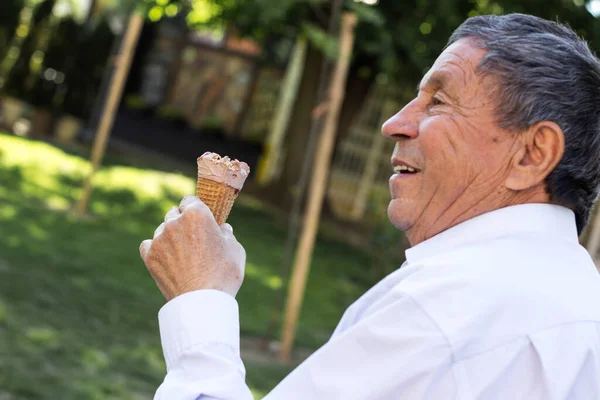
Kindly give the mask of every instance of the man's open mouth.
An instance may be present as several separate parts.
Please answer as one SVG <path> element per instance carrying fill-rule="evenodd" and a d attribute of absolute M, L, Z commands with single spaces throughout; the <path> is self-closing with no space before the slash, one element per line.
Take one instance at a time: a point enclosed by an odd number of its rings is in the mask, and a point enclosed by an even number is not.
<path fill-rule="evenodd" d="M 417 169 L 403 165 L 398 165 L 394 167 L 394 172 L 397 174 L 414 174 L 420 171 L 417 170 Z"/>

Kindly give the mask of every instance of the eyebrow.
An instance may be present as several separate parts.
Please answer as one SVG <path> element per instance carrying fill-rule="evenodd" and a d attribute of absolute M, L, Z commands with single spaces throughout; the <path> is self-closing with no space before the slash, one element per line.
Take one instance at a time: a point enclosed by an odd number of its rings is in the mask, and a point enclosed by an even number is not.
<path fill-rule="evenodd" d="M 443 88 L 448 85 L 449 77 L 448 72 L 436 71 L 425 81 L 422 80 L 417 86 L 417 91 L 419 91 L 426 87 L 430 88 L 435 91 Z"/>

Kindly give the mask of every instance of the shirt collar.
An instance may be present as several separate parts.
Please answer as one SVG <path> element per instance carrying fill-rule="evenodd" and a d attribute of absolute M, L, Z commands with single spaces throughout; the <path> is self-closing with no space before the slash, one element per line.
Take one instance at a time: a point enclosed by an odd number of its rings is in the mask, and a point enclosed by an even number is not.
<path fill-rule="evenodd" d="M 444 253 L 462 246 L 519 233 L 526 233 L 559 236 L 567 240 L 578 241 L 575 216 L 572 210 L 562 206 L 547 204 L 523 204 L 499 209 L 477 216 L 450 228 L 423 242 L 406 250 L 406 260 L 410 263 L 415 263 L 422 259 Z"/>

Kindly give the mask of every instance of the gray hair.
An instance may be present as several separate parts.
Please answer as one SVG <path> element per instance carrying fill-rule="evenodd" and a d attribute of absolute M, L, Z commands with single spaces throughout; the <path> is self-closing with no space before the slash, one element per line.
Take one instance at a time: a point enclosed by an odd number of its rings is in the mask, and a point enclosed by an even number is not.
<path fill-rule="evenodd" d="M 581 233 L 588 221 L 600 188 L 600 62 L 590 50 L 586 42 L 567 26 L 532 16 L 520 14 L 511 14 L 503 16 L 479 16 L 468 19 L 451 35 L 448 45 L 464 38 L 470 38 L 487 51 L 478 67 L 478 71 L 498 79 L 498 122 L 500 127 L 515 132 L 520 132 L 541 121 L 552 121 L 560 126 L 565 135 L 565 152 L 563 158 L 546 179 L 546 188 L 552 203 L 566 206 L 574 211 L 578 232 Z"/>

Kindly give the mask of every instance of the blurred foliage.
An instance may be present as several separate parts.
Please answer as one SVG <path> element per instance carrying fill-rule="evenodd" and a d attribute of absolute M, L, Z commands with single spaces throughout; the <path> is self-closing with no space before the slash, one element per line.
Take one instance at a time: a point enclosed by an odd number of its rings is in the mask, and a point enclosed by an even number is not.
<path fill-rule="evenodd" d="M 93 29 L 79 30 L 78 39 L 71 47 L 70 57 L 64 59 L 64 65 L 66 78 L 64 100 L 64 108 L 73 114 L 82 118 L 87 118 L 91 112 L 104 75 L 105 70 L 111 61 L 110 56 L 113 44 L 116 37 L 110 27 L 108 20 L 103 17 Z M 62 41 L 56 47 L 69 46 L 69 35 L 61 36 Z"/>
<path fill-rule="evenodd" d="M 171 18 L 176 16 L 181 13 L 184 13 L 190 26 L 195 27 L 206 24 L 213 24 L 215 16 L 221 12 L 221 6 L 208 0 L 93 0 L 99 5 L 96 9 L 101 10 L 109 16 L 122 18 L 128 15 L 135 9 L 144 14 L 150 22 L 156 22 L 164 18 Z"/>
<path fill-rule="evenodd" d="M 502 14 L 512 12 L 528 13 L 549 19 L 567 22 L 594 45 L 598 44 L 600 37 L 600 28 L 597 20 L 587 11 L 584 0 L 402 0 L 380 0 L 374 6 L 352 0 L 344 0 L 344 9 L 356 12 L 359 18 L 356 34 L 355 62 L 373 67 L 372 75 L 381 70 L 395 77 L 397 81 L 414 83 L 433 62 L 445 45 L 451 32 L 470 16 L 485 14 Z M 278 0 L 276 8 L 271 0 L 204 0 L 192 2 L 212 11 L 212 17 L 205 19 L 201 24 L 221 24 L 233 26 L 239 34 L 264 42 L 273 37 L 288 38 L 303 32 L 311 41 L 313 45 L 330 55 L 336 39 L 329 36 L 326 30 L 331 7 L 331 0 Z"/>
<path fill-rule="evenodd" d="M 9 48 L 9 45 L 19 24 L 19 14 L 24 4 L 24 0 L 3 0 L 2 10 L 0 13 L 0 60 L 4 59 Z"/>
<path fill-rule="evenodd" d="M 77 3 L 70 0 L 3 0 L 0 15 L 0 82 L 5 82 L 4 92 L 28 100 L 36 105 L 57 110 L 67 109 L 69 113 L 86 118 L 92 108 L 115 36 L 108 21 L 121 21 L 121 26 L 131 11 L 137 8 L 152 22 L 183 15 L 191 29 L 227 29 L 239 35 L 252 38 L 263 45 L 263 61 L 277 65 L 285 65 L 297 34 L 305 35 L 314 46 L 330 57 L 336 57 L 337 39 L 327 33 L 333 0 L 279 0 L 276 7 L 271 0 L 94 0 L 89 21 L 80 21 L 75 5 L 71 5 L 71 13 L 57 13 L 58 5 Z M 363 78 L 373 78 L 383 71 L 398 85 L 412 88 L 441 52 L 451 32 L 467 17 L 482 14 L 501 14 L 511 12 L 522 12 L 567 22 L 595 46 L 600 42 L 600 23 L 587 11 L 584 0 L 425 0 L 380 0 L 373 6 L 354 0 L 342 0 L 344 10 L 351 10 L 359 16 L 353 66 Z"/>
<path fill-rule="evenodd" d="M 93 0 L 99 4 L 98 9 L 110 16 L 122 18 L 127 16 L 136 9 L 145 14 L 150 21 L 155 22 L 165 17 L 174 17 L 184 9 L 189 10 L 189 4 L 188 0 Z"/>
<path fill-rule="evenodd" d="M 173 17 L 184 11 L 195 23 L 204 21 L 202 1 L 195 5 L 185 0 L 141 0 L 94 0 L 87 19 L 80 18 L 77 5 L 73 0 L 4 0 L 0 10 L 0 88 L 3 93 L 20 98 L 37 107 L 49 109 L 59 113 L 64 112 L 85 119 L 90 117 L 106 69 L 110 62 L 109 56 L 116 37 L 113 26 L 116 21 L 123 24 L 130 13 L 136 7 L 144 13 L 150 21 L 157 21 L 165 17 Z"/>
<path fill-rule="evenodd" d="M 3 31 L 12 33 L 11 40 L 0 41 L 0 54 L 4 54 L 0 67 L 0 82 L 3 82 L 2 92 L 9 95 L 20 98 L 35 106 L 71 114 L 84 119 L 89 116 L 99 89 L 115 37 L 105 17 L 93 25 L 78 21 L 73 14 L 58 15 L 56 0 L 17 2 L 11 0 L 11 20 L 6 15 L 7 25 Z"/>
<path fill-rule="evenodd" d="M 369 199 L 366 218 L 369 222 L 368 246 L 371 256 L 371 269 L 372 279 L 377 280 L 381 279 L 398 268 L 405 259 L 404 252 L 410 246 L 404 233 L 399 230 L 390 223 L 387 214 L 387 207 L 381 205 L 389 203 L 390 195 L 387 189 L 376 188 L 372 192 Z"/>
<path fill-rule="evenodd" d="M 29 19 L 25 17 L 28 23 L 20 25 L 17 30 L 16 35 L 23 38 L 23 40 L 19 47 L 15 48 L 18 54 L 7 76 L 5 77 L 6 81 L 5 89 L 7 93 L 14 95 L 18 95 L 25 100 L 30 101 L 34 99 L 31 93 L 34 84 L 35 76 L 44 60 L 44 43 L 51 33 L 54 24 L 52 11 L 57 0 L 46 0 L 35 6 L 29 6 L 20 11 L 25 14 L 33 14 Z"/>

